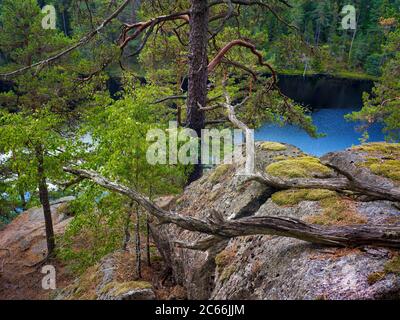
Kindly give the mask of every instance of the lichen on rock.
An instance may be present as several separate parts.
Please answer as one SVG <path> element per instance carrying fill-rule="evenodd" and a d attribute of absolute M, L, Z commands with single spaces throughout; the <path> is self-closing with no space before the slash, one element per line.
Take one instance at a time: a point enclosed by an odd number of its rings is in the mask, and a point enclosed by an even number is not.
<path fill-rule="evenodd" d="M 312 215 L 306 218 L 306 221 L 314 224 L 327 225 L 343 225 L 362 224 L 367 222 L 366 218 L 357 213 L 350 199 L 343 199 L 334 191 L 322 189 L 293 189 L 278 192 L 273 194 L 271 198 L 274 203 L 280 206 L 294 206 L 304 201 L 309 201 L 318 202 L 322 209 L 322 213 Z"/>

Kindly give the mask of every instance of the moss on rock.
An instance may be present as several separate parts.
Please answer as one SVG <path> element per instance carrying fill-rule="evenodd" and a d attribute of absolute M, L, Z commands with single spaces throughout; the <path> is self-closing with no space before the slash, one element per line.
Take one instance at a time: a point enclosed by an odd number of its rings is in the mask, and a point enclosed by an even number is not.
<path fill-rule="evenodd" d="M 368 153 L 368 158 L 366 158 L 364 162 L 358 164 L 358 166 L 364 167 L 370 169 L 372 173 L 392 180 L 400 183 L 400 144 L 380 143 L 371 143 L 352 148 L 353 149 Z"/>
<path fill-rule="evenodd" d="M 390 273 L 400 274 L 400 256 L 396 256 L 394 257 L 386 263 L 384 268 L 385 272 Z"/>
<path fill-rule="evenodd" d="M 144 281 L 140 281 L 120 282 L 114 281 L 109 283 L 102 289 L 100 293 L 103 294 L 110 294 L 110 295 L 115 297 L 123 295 L 133 290 L 150 289 L 152 288 L 152 285 L 148 282 Z"/>
<path fill-rule="evenodd" d="M 220 254 L 216 255 L 215 260 L 216 265 L 219 269 L 223 269 L 225 267 L 233 261 L 236 255 L 236 249 L 232 247 L 228 248 L 227 248 L 219 253 Z"/>
<path fill-rule="evenodd" d="M 280 143 L 274 142 L 265 142 L 261 144 L 261 148 L 264 150 L 269 151 L 283 151 L 287 149 L 288 148 L 284 145 Z"/>
<path fill-rule="evenodd" d="M 266 172 L 274 176 L 292 178 L 311 178 L 316 176 L 321 177 L 327 177 L 332 173 L 331 169 L 322 164 L 318 158 L 310 157 L 307 156 L 303 157 L 293 158 L 273 163 L 266 167 Z"/>
<path fill-rule="evenodd" d="M 342 199 L 338 197 L 330 197 L 323 199 L 319 202 L 323 210 L 322 214 L 312 216 L 307 218 L 307 221 L 313 224 L 326 225 L 347 225 L 364 224 L 368 221 L 364 216 L 360 215 L 355 209 L 350 206 L 350 202 Z"/>
<path fill-rule="evenodd" d="M 68 214 L 69 212 L 69 203 L 65 202 L 66 203 L 61 203 L 57 208 L 56 210 L 57 214 L 61 215 L 64 214 Z"/>
<path fill-rule="evenodd" d="M 278 192 L 272 195 L 272 201 L 278 205 L 283 206 L 292 206 L 297 204 L 303 201 L 319 201 L 323 199 L 337 196 L 337 193 L 333 191 L 322 189 L 301 189 L 297 190 L 287 190 Z"/>
<path fill-rule="evenodd" d="M 231 246 L 222 251 L 215 257 L 215 261 L 217 268 L 218 271 L 220 275 L 220 281 L 223 282 L 230 278 L 232 274 L 236 271 L 236 267 L 232 264 L 236 256 L 237 250 L 236 246 Z"/>
<path fill-rule="evenodd" d="M 372 285 L 382 280 L 386 277 L 386 272 L 374 272 L 369 275 L 367 279 L 369 285 Z"/>
<path fill-rule="evenodd" d="M 381 163 L 375 163 L 369 166 L 369 167 L 374 174 L 386 177 L 395 181 L 400 181 L 400 161 L 398 160 L 386 160 L 388 161 L 384 161 Z"/>
<path fill-rule="evenodd" d="M 215 184 L 221 181 L 221 178 L 228 172 L 231 167 L 231 165 L 229 164 L 221 164 L 223 165 L 219 165 L 212 173 L 209 179 L 209 181 L 213 184 Z"/>
<path fill-rule="evenodd" d="M 101 280 L 101 276 L 97 265 L 87 269 L 84 274 L 80 277 L 78 281 L 72 285 L 66 288 L 66 292 L 70 292 L 66 299 L 71 300 L 96 300 L 97 298 L 96 288 L 98 284 L 99 284 Z"/>
<path fill-rule="evenodd" d="M 222 271 L 220 278 L 220 281 L 223 282 L 224 282 L 229 279 L 236 270 L 236 267 L 234 266 L 230 266 L 226 268 Z"/>
<path fill-rule="evenodd" d="M 377 142 L 378 143 L 373 143 L 363 144 L 359 146 L 356 146 L 352 148 L 354 150 L 366 152 L 370 154 L 379 154 L 385 156 L 391 156 L 389 155 L 399 156 L 400 154 L 400 145 L 399 143 L 395 143 Z"/>

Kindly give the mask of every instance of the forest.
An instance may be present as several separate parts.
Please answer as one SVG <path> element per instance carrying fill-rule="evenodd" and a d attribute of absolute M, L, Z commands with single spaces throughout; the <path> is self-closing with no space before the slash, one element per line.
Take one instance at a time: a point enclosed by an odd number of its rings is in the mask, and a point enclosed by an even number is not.
<path fill-rule="evenodd" d="M 98 299 L 102 300 L 181 299 L 261 300 L 310 299 L 400 299 L 400 241 L 400 0 L 173 0 L 0 0 L 0 299 Z M 371 83 L 371 90 L 360 95 L 361 106 L 355 106 L 337 121 L 349 125 L 358 142 L 344 151 L 336 149 L 321 157 L 303 152 L 295 143 L 257 135 L 264 128 L 296 128 L 314 142 L 326 138 L 314 116 L 320 111 L 294 99 L 282 86 L 283 77 L 296 84 L 313 79 L 324 82 L 328 94 L 332 80 L 351 91 L 355 83 Z M 267 263 L 284 254 L 301 264 L 305 256 L 331 255 L 321 270 L 333 270 L 336 258 L 357 271 L 354 288 L 328 283 L 323 289 L 316 284 L 320 279 L 352 277 L 344 271 L 319 274 L 296 269 L 293 275 L 299 289 L 286 292 L 283 288 L 292 280 L 280 275 L 290 274 L 289 262 Z M 52 266 L 57 274 L 57 288 L 43 288 L 43 266 Z M 262 279 L 264 269 L 281 280 L 273 291 Z M 241 148 L 236 163 L 223 162 L 235 156 L 234 129 L 239 130 Z M 104 283 L 107 265 L 115 269 L 112 282 Z M 331 117 L 334 134 L 333 140 L 345 139 Z M 218 138 L 227 133 L 230 146 L 221 145 Z M 263 240 L 271 242 L 271 251 L 259 249 Z M 380 260 L 370 260 L 370 250 L 381 253 Z M 218 152 L 215 163 L 203 163 Z M 203 145 L 210 134 L 212 145 Z M 310 95 L 322 94 L 314 88 Z"/>

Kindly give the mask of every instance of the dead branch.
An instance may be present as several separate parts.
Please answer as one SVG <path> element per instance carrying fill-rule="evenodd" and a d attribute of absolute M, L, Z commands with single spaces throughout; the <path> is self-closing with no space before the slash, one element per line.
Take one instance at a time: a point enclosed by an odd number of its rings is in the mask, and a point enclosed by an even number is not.
<path fill-rule="evenodd" d="M 176 213 L 167 211 L 159 207 L 147 198 L 135 190 L 111 181 L 95 172 L 87 170 L 65 167 L 63 171 L 91 180 L 97 184 L 111 191 L 122 194 L 137 202 L 162 223 L 174 224 L 186 230 L 203 233 L 212 236 L 202 240 L 199 243 L 187 244 L 185 246 L 196 249 L 200 248 L 205 251 L 208 245 L 212 246 L 219 242 L 224 240 L 243 236 L 258 235 L 272 235 L 295 238 L 309 242 L 327 245 L 340 246 L 347 246 L 351 247 L 369 245 L 387 247 L 400 248 L 400 226 L 370 225 L 358 225 L 338 227 L 325 227 L 308 224 L 297 219 L 276 217 L 250 217 L 237 220 L 224 220 L 219 214 L 215 214 L 211 219 L 202 220 L 185 215 L 185 217 Z"/>
<path fill-rule="evenodd" d="M 182 19 L 188 22 L 189 20 L 189 11 L 186 12 L 176 13 L 169 15 L 165 15 L 154 18 L 144 22 L 141 22 L 130 25 L 129 24 L 125 24 L 123 31 L 120 38 L 120 47 L 121 49 L 125 48 L 127 44 L 131 41 L 135 39 L 145 30 L 149 28 L 152 31 L 155 26 L 163 22 L 168 21 L 172 21 Z M 128 34 L 132 29 L 134 32 L 132 35 L 128 36 Z M 151 31 L 146 34 L 146 38 L 150 37 Z"/>

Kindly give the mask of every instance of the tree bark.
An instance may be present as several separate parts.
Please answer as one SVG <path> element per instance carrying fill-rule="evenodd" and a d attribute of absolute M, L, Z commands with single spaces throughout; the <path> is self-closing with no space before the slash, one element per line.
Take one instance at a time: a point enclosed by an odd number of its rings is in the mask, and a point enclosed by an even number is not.
<path fill-rule="evenodd" d="M 147 266 L 150 267 L 151 267 L 151 260 L 150 243 L 150 227 L 149 216 L 150 215 L 146 214 L 146 256 Z"/>
<path fill-rule="evenodd" d="M 189 81 L 188 88 L 187 111 L 187 119 L 186 123 L 187 127 L 196 131 L 198 137 L 201 138 L 201 131 L 205 126 L 205 115 L 201 108 L 206 106 L 207 99 L 208 63 L 207 53 L 208 37 L 209 9 L 207 0 L 191 0 L 190 28 L 189 47 Z M 202 176 L 202 168 L 200 163 L 201 153 L 199 151 L 199 163 L 194 169 L 189 178 L 189 182 L 195 181 Z"/>
<path fill-rule="evenodd" d="M 36 146 L 36 156 L 38 163 L 37 172 L 38 178 L 38 182 L 40 201 L 43 209 L 44 215 L 46 236 L 47 246 L 47 254 L 49 258 L 53 255 L 55 247 L 55 240 L 53 226 L 51 210 L 49 199 L 49 195 L 46 178 L 44 164 L 44 152 L 42 146 Z"/>
<path fill-rule="evenodd" d="M 124 229 L 124 238 L 122 248 L 123 251 L 127 251 L 127 248 L 131 238 L 130 227 L 130 225 L 132 213 L 133 204 L 132 206 L 131 204 L 126 214 L 126 219 Z"/>
<path fill-rule="evenodd" d="M 140 279 L 142 278 L 141 269 L 141 247 L 140 228 L 140 218 L 139 205 L 136 205 L 136 233 L 135 237 L 136 249 L 136 273 L 138 278 Z"/>

